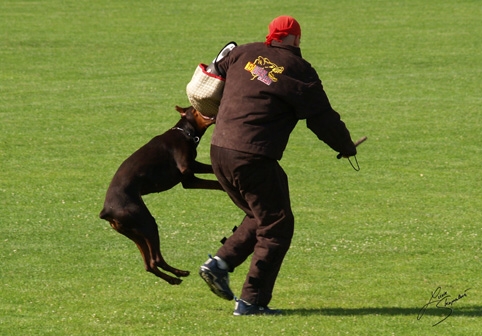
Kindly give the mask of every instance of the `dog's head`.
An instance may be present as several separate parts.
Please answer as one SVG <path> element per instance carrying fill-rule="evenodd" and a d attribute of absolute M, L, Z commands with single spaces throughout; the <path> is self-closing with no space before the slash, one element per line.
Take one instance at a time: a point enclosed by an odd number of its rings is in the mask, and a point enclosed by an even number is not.
<path fill-rule="evenodd" d="M 215 123 L 215 118 L 205 116 L 198 111 L 192 106 L 185 108 L 180 107 L 176 105 L 176 110 L 180 113 L 181 117 L 186 119 L 196 130 L 199 134 L 204 134 L 205 130 L 211 125 Z"/>

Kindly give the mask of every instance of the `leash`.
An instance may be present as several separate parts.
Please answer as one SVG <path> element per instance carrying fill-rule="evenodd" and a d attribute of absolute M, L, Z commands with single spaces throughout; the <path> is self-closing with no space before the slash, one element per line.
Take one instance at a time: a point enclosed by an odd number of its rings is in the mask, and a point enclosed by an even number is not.
<path fill-rule="evenodd" d="M 350 157 L 348 157 L 348 160 L 350 164 L 355 171 L 360 171 L 360 167 L 357 159 L 355 154 L 354 158 L 355 164 L 350 160 Z M 367 140 L 367 136 L 364 136 L 358 140 L 354 143 L 355 147 L 356 147 L 362 143 Z M 340 153 L 337 155 L 337 159 L 341 159 L 343 157 L 342 153 Z"/>
<path fill-rule="evenodd" d="M 355 160 L 356 166 L 354 165 L 350 159 L 349 157 L 348 160 L 353 169 L 358 172 L 359 170 L 360 172 L 360 167 L 356 157 L 355 155 L 354 158 Z"/>
<path fill-rule="evenodd" d="M 179 127 L 172 127 L 171 130 L 178 130 L 183 132 L 184 133 L 197 144 L 199 143 L 200 139 L 201 138 L 197 136 L 193 136 L 191 133 L 184 129 Z"/>

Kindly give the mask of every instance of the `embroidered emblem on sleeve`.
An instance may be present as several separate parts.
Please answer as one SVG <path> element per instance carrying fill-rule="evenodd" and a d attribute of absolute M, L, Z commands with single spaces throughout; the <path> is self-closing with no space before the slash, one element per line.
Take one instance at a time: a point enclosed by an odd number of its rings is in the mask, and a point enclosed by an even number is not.
<path fill-rule="evenodd" d="M 280 74 L 284 71 L 284 67 L 280 67 L 272 62 L 266 57 L 259 56 L 254 62 L 248 62 L 245 67 L 245 70 L 249 71 L 252 76 L 251 80 L 257 79 L 267 85 L 269 85 L 274 82 L 277 82 L 278 80 L 275 76 L 276 74 Z"/>

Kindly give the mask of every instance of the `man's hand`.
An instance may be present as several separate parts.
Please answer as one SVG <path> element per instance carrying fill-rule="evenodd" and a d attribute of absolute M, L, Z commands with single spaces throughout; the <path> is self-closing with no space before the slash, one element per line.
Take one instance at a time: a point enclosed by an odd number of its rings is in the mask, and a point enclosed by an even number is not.
<path fill-rule="evenodd" d="M 364 136 L 358 140 L 355 143 L 354 141 L 354 146 L 356 147 L 362 143 L 367 140 L 367 136 Z M 355 156 L 353 155 L 348 155 L 341 153 L 340 152 L 337 156 L 337 159 L 345 158 L 349 158 L 351 156 Z"/>

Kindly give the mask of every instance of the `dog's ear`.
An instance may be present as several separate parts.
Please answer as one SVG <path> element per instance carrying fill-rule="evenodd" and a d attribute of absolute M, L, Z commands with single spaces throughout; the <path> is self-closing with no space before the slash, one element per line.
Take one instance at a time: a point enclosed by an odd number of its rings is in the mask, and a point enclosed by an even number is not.
<path fill-rule="evenodd" d="M 182 108 L 178 106 L 176 106 L 176 110 L 180 113 L 181 117 L 185 117 L 186 116 L 186 112 L 187 108 Z"/>

